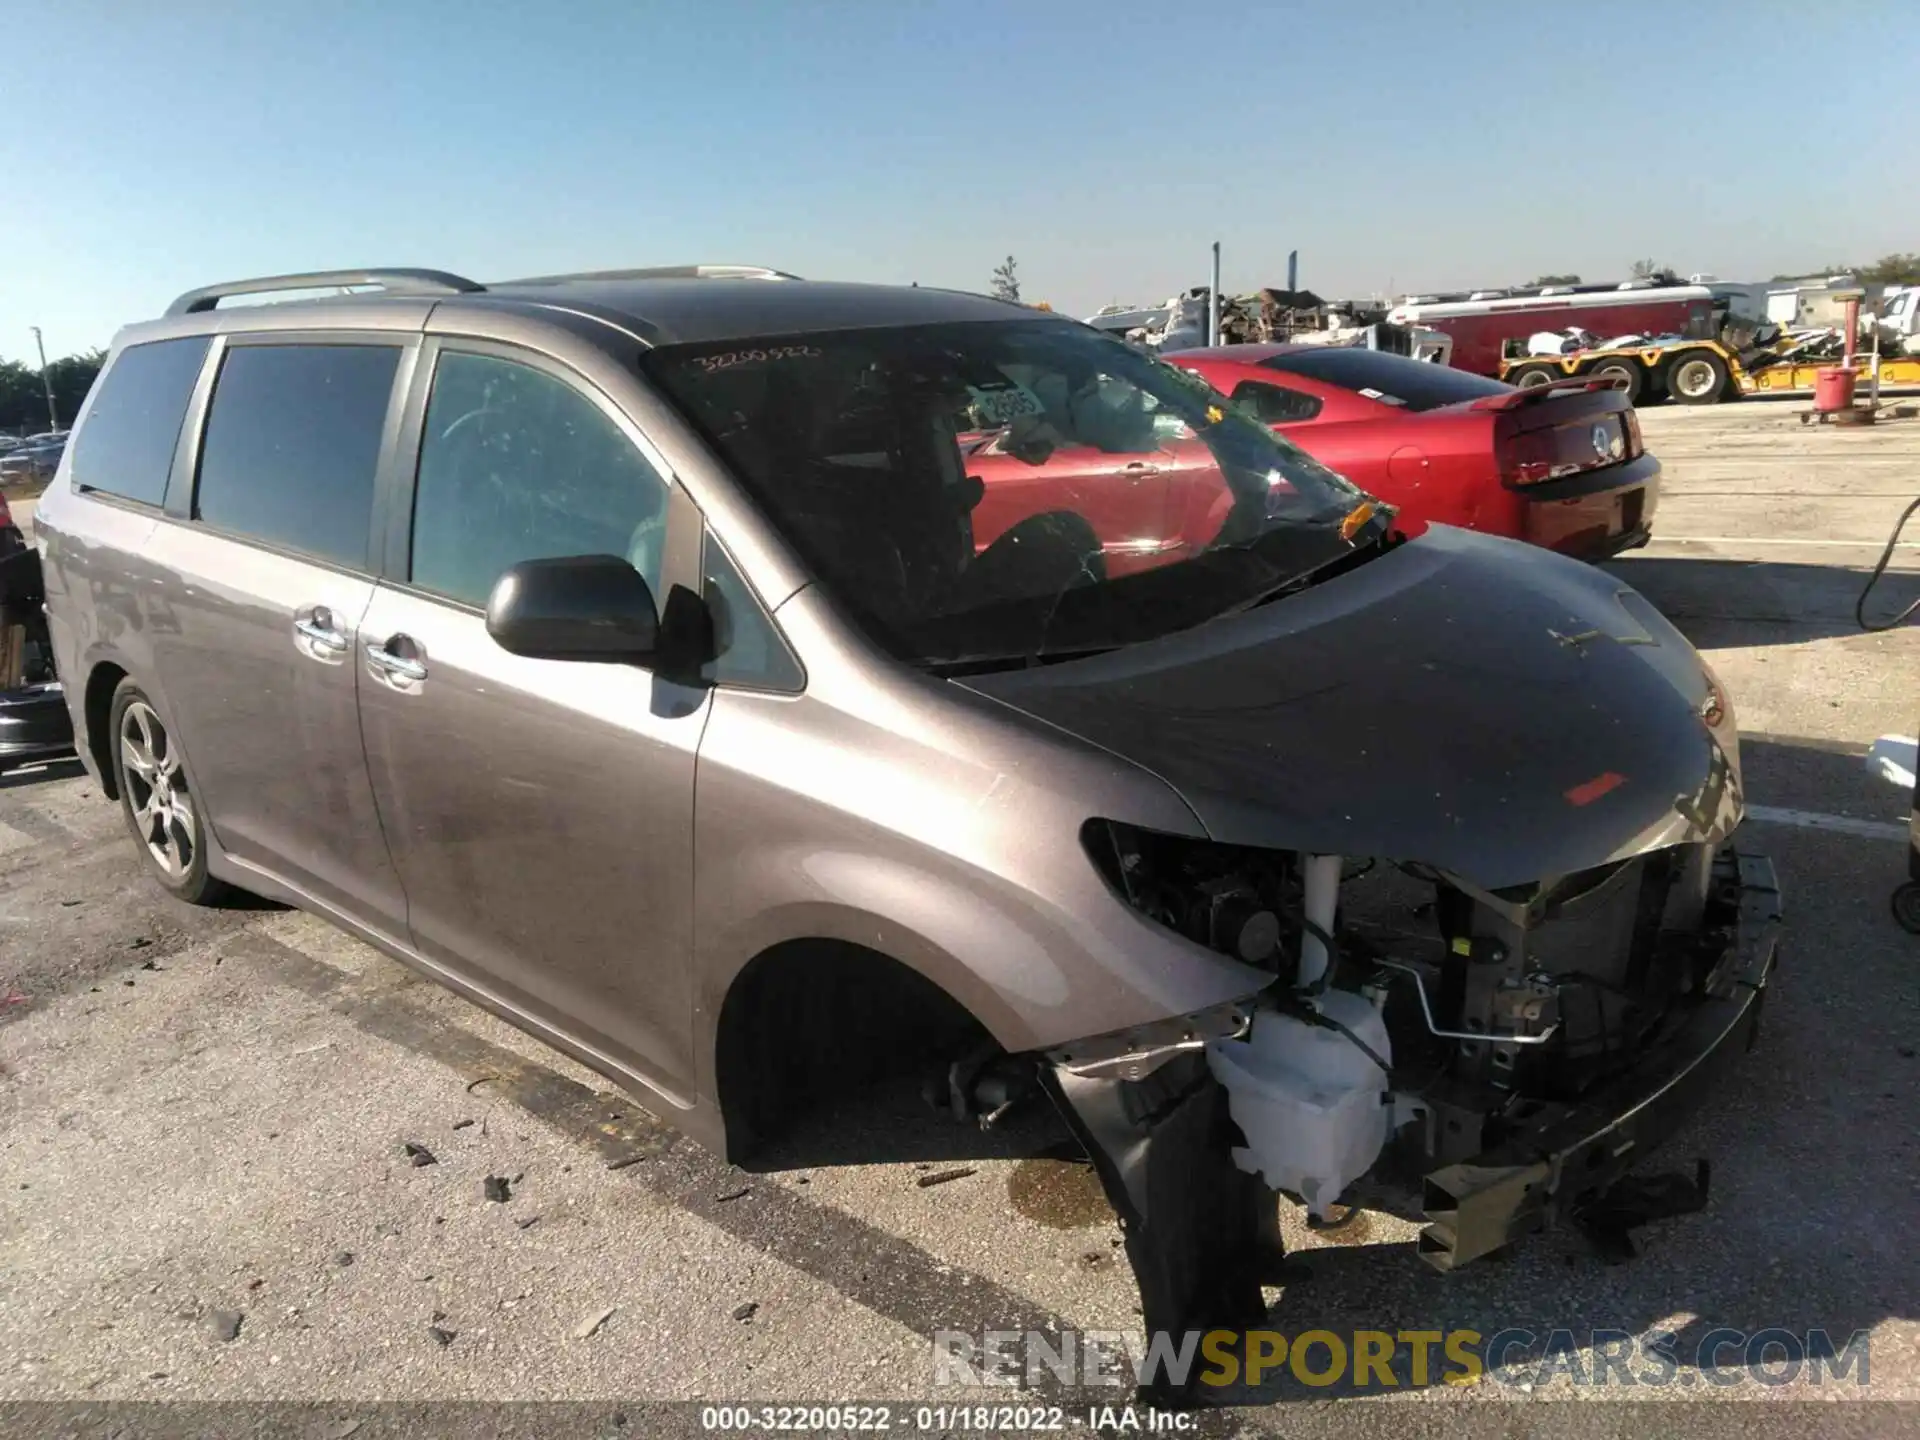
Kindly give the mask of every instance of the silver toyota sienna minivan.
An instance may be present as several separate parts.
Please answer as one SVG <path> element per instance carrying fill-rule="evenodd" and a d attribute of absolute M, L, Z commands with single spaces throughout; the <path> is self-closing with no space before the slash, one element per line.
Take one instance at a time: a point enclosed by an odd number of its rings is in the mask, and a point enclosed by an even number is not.
<path fill-rule="evenodd" d="M 1665 618 L 1611 575 L 1537 549 L 1439 526 L 1409 542 L 1391 513 L 1189 375 L 1074 321 L 967 293 L 812 282 L 731 265 L 479 283 L 432 270 L 333 272 L 213 285 L 119 335 L 37 518 L 53 644 L 81 751 L 163 887 L 196 903 L 232 886 L 312 910 L 593 1066 L 700 1141 L 743 1159 L 790 1118 L 903 1058 L 935 1071 L 944 1108 L 965 1118 L 1025 1093 L 1046 1095 L 1091 1155 L 1124 1227 L 1149 1329 L 1177 1332 L 1254 1317 L 1279 1250 L 1276 1191 L 1325 1216 L 1364 1178 L 1425 1213 L 1422 1253 L 1445 1270 L 1601 1203 L 1751 1039 L 1779 940 L 1772 867 L 1730 843 L 1742 808 L 1736 720 L 1712 672 Z M 355 294 L 227 306 L 328 286 Z"/>

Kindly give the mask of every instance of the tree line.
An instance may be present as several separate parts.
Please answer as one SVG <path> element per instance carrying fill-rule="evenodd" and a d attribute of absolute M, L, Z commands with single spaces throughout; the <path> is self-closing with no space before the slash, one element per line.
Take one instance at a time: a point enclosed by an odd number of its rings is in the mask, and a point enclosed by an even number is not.
<path fill-rule="evenodd" d="M 1797 279 L 1807 275 L 1853 275 L 1864 285 L 1901 285 L 1920 284 L 1920 252 L 1893 253 L 1867 265 L 1832 264 L 1793 274 L 1783 274 L 1772 277 L 1776 281 Z"/>
<path fill-rule="evenodd" d="M 14 360 L 0 360 L 0 433 L 34 433 L 46 430 L 49 422 L 47 388 L 51 385 L 55 415 L 60 428 L 69 428 L 101 368 L 106 352 L 98 349 L 49 361 L 44 383 L 38 365 Z"/>

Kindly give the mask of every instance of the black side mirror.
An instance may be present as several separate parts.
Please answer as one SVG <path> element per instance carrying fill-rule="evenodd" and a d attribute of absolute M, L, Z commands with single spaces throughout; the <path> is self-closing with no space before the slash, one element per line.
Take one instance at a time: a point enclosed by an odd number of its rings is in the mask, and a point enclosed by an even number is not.
<path fill-rule="evenodd" d="M 613 662 L 647 662 L 653 660 L 659 644 L 659 615 L 646 580 L 625 560 L 609 554 L 523 561 L 504 572 L 491 591 L 486 616 L 487 633 L 508 652 L 532 658 Z"/>

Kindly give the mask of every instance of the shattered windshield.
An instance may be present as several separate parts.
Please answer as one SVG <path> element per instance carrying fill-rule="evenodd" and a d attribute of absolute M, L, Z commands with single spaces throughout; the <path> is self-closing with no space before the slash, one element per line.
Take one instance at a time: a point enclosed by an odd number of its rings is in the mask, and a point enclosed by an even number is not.
<path fill-rule="evenodd" d="M 1204 382 L 1082 325 L 1023 319 L 859 330 L 656 348 L 641 364 L 704 433 L 837 601 L 899 658 L 931 668 L 993 667 L 1106 649 L 1161 636 L 1255 602 L 1372 540 L 1376 526 L 1343 523 L 1366 498 L 1348 482 L 1227 403 Z"/>

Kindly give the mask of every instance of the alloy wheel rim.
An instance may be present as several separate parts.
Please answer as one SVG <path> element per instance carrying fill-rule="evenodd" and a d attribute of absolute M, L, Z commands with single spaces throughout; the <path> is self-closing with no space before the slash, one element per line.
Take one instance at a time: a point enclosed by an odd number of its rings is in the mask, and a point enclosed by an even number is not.
<path fill-rule="evenodd" d="M 165 727 L 149 704 L 136 700 L 123 711 L 119 737 L 122 780 L 137 831 L 154 863 L 171 879 L 183 879 L 192 865 L 198 849 L 198 819 L 178 754 Z"/>

